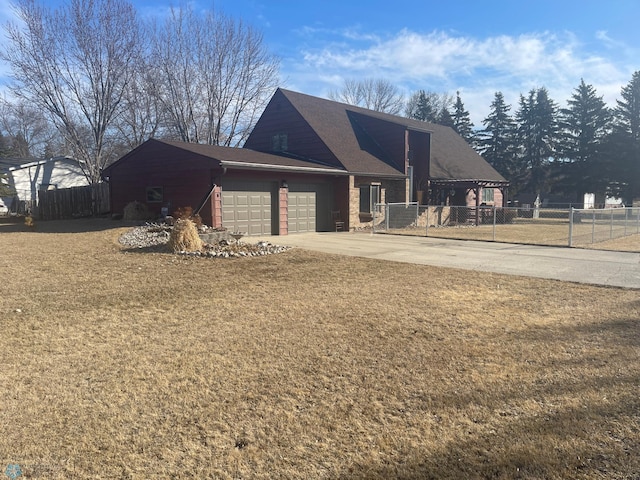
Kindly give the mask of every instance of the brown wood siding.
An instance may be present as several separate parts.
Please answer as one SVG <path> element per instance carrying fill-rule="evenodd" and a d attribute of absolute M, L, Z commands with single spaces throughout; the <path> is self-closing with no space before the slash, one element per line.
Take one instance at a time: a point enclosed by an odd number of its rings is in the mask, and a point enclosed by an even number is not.
<path fill-rule="evenodd" d="M 109 173 L 109 182 L 111 186 L 111 209 L 113 213 L 122 213 L 126 205 L 133 201 L 144 203 L 152 213 L 159 214 L 162 207 L 169 206 L 169 213 L 180 207 L 190 206 L 195 209 L 203 201 L 211 186 L 212 182 L 221 171 L 218 167 L 216 161 L 185 152 L 179 149 L 159 143 L 152 142 L 144 145 L 110 168 Z M 163 187 L 163 202 L 146 202 L 146 187 Z M 209 201 L 201 213 L 206 222 L 212 214 Z"/>
<path fill-rule="evenodd" d="M 411 154 L 410 164 L 414 166 L 414 192 L 423 191 L 428 191 L 429 167 L 430 143 L 430 134 L 426 132 L 410 131 L 408 132 L 409 142 L 409 150 Z M 417 200 L 417 193 L 415 193 L 416 197 L 409 200 Z"/>
<path fill-rule="evenodd" d="M 358 115 L 353 117 L 370 137 L 377 143 L 387 156 L 387 158 L 381 160 L 392 164 L 395 168 L 401 172 L 405 173 L 405 132 L 406 128 L 402 125 L 398 125 L 375 118 L 364 115 Z"/>
<path fill-rule="evenodd" d="M 277 92 L 271 100 L 243 147 L 264 152 L 272 152 L 272 137 L 277 134 L 287 134 L 287 141 L 288 145 L 287 152 L 341 168 L 341 164 L 304 119 L 281 93 Z"/>

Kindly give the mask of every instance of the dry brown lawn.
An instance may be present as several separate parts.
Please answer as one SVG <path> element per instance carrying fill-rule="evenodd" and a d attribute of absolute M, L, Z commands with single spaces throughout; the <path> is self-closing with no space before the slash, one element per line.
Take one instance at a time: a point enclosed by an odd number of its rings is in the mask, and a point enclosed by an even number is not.
<path fill-rule="evenodd" d="M 0 225 L 0 391 L 0 477 L 8 465 L 20 465 L 24 478 L 82 478 L 359 479 L 562 478 L 633 479 L 640 471 L 640 292 L 312 253 L 297 248 L 275 256 L 226 260 L 175 256 L 171 254 L 122 250 L 116 241 L 123 228 L 106 220 L 38 223 L 32 233 L 20 226 Z"/>

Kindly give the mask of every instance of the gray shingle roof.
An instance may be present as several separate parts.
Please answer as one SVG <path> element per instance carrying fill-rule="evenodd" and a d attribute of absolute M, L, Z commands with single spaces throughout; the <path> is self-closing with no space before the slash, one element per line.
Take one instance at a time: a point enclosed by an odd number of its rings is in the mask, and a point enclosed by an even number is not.
<path fill-rule="evenodd" d="M 404 174 L 385 161 L 385 152 L 376 149 L 375 142 L 359 129 L 353 114 L 360 114 L 412 130 L 431 132 L 431 160 L 430 173 L 432 179 L 447 180 L 479 180 L 506 183 L 505 179 L 476 152 L 452 128 L 384 113 L 287 90 L 278 89 L 305 119 L 349 172 L 354 173 L 364 172 L 395 176 Z"/>
<path fill-rule="evenodd" d="M 258 167 L 262 166 L 267 167 L 275 167 L 307 169 L 312 168 L 321 172 L 326 171 L 330 173 L 334 173 L 336 169 L 334 167 L 312 164 L 306 161 L 301 160 L 280 155 L 271 154 L 257 151 L 245 148 L 237 148 L 221 146 L 202 144 L 189 143 L 177 141 L 155 140 L 210 159 L 216 160 L 222 164 L 228 163 L 238 167 L 244 164 Z"/>

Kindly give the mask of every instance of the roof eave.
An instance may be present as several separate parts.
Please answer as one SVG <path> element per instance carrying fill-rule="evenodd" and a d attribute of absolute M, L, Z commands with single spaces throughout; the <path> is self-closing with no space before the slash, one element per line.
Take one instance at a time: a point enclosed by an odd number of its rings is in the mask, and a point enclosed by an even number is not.
<path fill-rule="evenodd" d="M 440 185 L 449 184 L 470 184 L 484 186 L 494 186 L 498 187 L 509 186 L 511 182 L 504 180 L 498 180 L 476 179 L 445 179 L 431 178 L 430 182 L 434 184 L 442 184 Z"/>
<path fill-rule="evenodd" d="M 349 175 L 348 171 L 337 169 L 309 167 L 285 165 L 265 164 L 250 162 L 245 162 L 225 160 L 221 160 L 219 164 L 223 167 L 246 170 L 260 170 L 271 171 L 294 172 L 317 174 L 340 175 Z"/>
<path fill-rule="evenodd" d="M 401 173 L 395 174 L 387 174 L 371 172 L 348 172 L 349 175 L 358 176 L 369 177 L 373 177 L 385 179 L 402 180 L 409 178 L 408 175 L 402 174 Z"/>

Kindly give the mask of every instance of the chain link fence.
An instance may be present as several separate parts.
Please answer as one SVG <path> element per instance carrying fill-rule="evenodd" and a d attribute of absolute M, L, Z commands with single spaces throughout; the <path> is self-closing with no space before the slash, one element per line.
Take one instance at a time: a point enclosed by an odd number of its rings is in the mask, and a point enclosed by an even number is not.
<path fill-rule="evenodd" d="M 597 209 L 572 209 L 570 217 L 569 246 L 576 246 L 594 244 L 632 235 L 640 234 L 640 207 L 623 207 L 619 208 Z"/>
<path fill-rule="evenodd" d="M 415 203 L 402 203 L 398 204 L 377 204 L 374 213 L 374 232 L 472 240 L 477 240 L 558 246 L 583 246 L 640 233 L 640 207 L 626 208 L 589 209 L 524 207 L 519 208 L 484 206 L 475 207 L 453 206 L 428 206 Z"/>

